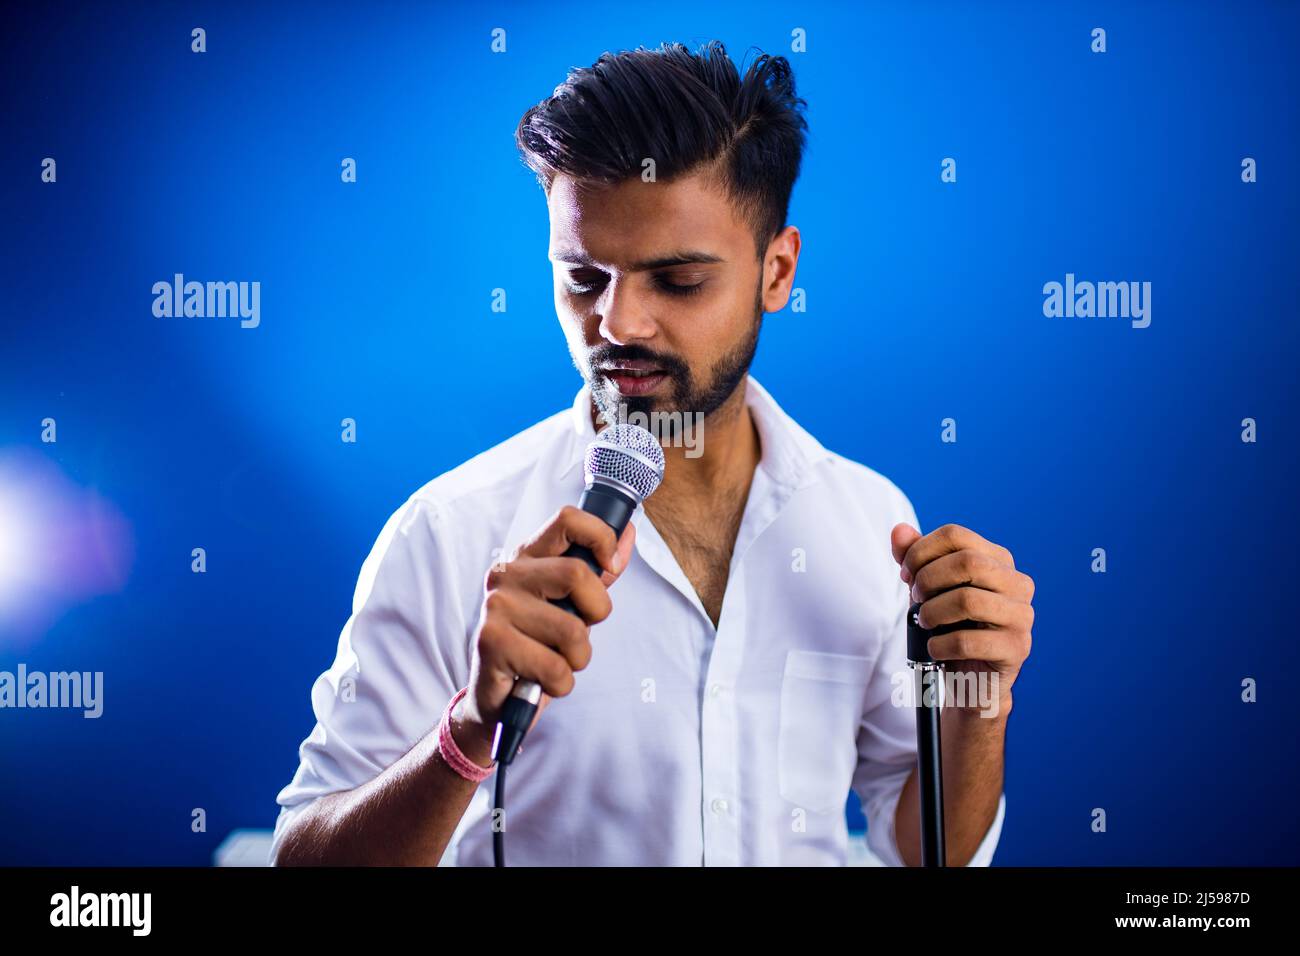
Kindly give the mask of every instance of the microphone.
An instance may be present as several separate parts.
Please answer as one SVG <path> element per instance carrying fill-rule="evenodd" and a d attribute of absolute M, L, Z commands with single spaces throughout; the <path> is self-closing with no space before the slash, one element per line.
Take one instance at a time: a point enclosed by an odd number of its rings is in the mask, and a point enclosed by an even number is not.
<path fill-rule="evenodd" d="M 612 528 L 617 539 L 621 536 L 637 507 L 657 489 L 663 477 L 665 462 L 662 447 L 652 434 L 640 426 L 622 423 L 605 428 L 587 448 L 584 461 L 585 489 L 579 503 L 581 510 L 599 517 Z M 493 759 L 500 765 L 510 765 L 537 711 L 542 692 L 541 686 L 531 680 L 519 679 L 503 706 L 493 740 Z M 598 577 L 605 571 L 590 550 L 574 543 L 563 556 L 580 558 Z M 549 602 L 575 615 L 579 613 L 569 598 L 565 597 Z"/>

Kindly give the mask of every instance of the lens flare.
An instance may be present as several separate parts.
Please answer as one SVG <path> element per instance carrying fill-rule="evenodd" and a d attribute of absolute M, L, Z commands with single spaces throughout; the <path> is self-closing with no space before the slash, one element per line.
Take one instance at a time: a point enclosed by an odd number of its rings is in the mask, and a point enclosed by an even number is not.
<path fill-rule="evenodd" d="M 26 449 L 0 450 L 0 641 L 29 640 L 43 635 L 68 609 L 91 598 L 120 591 L 127 581 L 134 554 L 130 526 L 117 508 L 95 490 L 72 482 L 55 463 Z"/>

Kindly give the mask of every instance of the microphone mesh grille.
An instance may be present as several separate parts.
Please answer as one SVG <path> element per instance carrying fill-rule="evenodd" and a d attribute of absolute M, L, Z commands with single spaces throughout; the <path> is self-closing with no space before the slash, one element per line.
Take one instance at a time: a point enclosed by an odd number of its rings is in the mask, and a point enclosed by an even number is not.
<path fill-rule="evenodd" d="M 587 448 L 584 465 L 588 485 L 597 476 L 613 479 L 631 488 L 643 499 L 649 497 L 657 488 L 663 476 L 665 462 L 662 447 L 649 431 L 636 425 L 623 423 L 609 426 L 598 434 L 596 439 Z"/>

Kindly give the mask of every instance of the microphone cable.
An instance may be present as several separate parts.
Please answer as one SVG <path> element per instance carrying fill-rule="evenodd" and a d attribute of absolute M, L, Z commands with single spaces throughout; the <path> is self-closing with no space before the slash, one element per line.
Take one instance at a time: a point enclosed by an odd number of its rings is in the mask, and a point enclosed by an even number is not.
<path fill-rule="evenodd" d="M 522 690 L 522 694 L 513 693 L 503 704 L 500 717 L 495 730 L 492 749 L 492 757 L 496 764 L 496 773 L 492 814 L 494 867 L 505 867 L 504 836 L 506 821 L 504 802 L 506 769 L 522 749 L 522 740 L 530 727 L 539 705 L 542 691 L 536 683 L 519 680 L 516 684 L 516 691 Z M 568 599 L 560 599 L 551 603 L 567 605 L 567 609 L 576 613 Z"/>
<path fill-rule="evenodd" d="M 496 769 L 492 818 L 493 822 L 493 853 L 494 867 L 505 867 L 504 830 L 504 797 L 506 764 L 498 762 Z"/>

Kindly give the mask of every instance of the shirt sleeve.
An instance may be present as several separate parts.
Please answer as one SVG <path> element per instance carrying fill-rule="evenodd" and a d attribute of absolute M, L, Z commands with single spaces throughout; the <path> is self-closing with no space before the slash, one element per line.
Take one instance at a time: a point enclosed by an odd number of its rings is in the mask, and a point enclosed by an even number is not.
<path fill-rule="evenodd" d="M 868 823 L 866 845 L 887 866 L 905 866 L 895 838 L 895 813 L 902 790 L 917 761 L 915 711 L 909 706 L 911 673 L 906 656 L 907 613 L 910 606 L 910 588 L 898 578 L 895 591 L 898 611 L 889 629 L 871 679 L 858 736 L 859 758 L 852 785 L 860 800 Z M 990 866 L 1000 836 L 1005 810 L 1005 794 L 1001 794 L 995 818 L 968 866 Z M 914 509 L 900 491 L 901 509 L 896 519 L 920 528 Z"/>
<path fill-rule="evenodd" d="M 316 799 L 330 793 L 352 789 L 373 779 L 435 728 L 449 700 L 468 679 L 469 651 L 465 617 L 458 599 L 445 526 L 435 501 L 412 497 L 389 518 L 362 567 L 353 598 L 352 613 L 341 632 L 333 665 L 317 678 L 310 693 L 316 726 L 299 747 L 299 766 L 291 782 L 276 797 L 280 810 L 271 851 L 272 860 L 289 822 Z"/>

